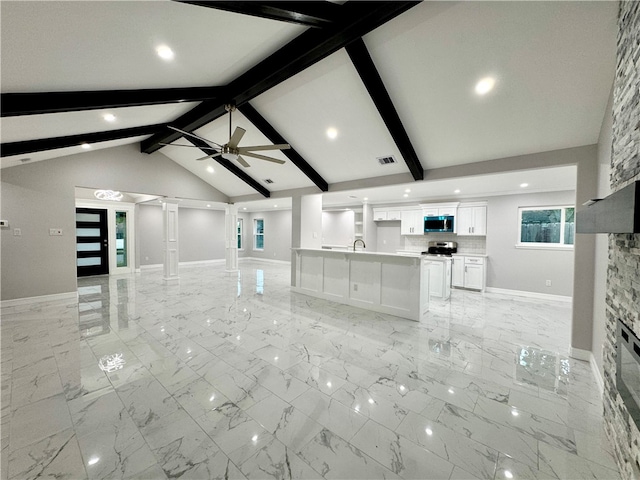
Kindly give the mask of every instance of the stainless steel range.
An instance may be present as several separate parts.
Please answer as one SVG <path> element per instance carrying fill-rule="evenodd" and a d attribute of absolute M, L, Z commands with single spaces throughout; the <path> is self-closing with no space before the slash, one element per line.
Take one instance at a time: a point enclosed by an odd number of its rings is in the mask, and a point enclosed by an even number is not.
<path fill-rule="evenodd" d="M 425 255 L 451 256 L 453 253 L 457 253 L 457 242 L 446 242 L 430 241 L 428 244 L 428 250 L 421 253 Z"/>

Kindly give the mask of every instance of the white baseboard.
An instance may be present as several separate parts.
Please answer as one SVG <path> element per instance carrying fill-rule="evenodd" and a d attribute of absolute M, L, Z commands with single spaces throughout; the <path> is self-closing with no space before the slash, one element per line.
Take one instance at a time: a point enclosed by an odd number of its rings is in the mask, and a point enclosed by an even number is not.
<path fill-rule="evenodd" d="M 573 358 L 578 360 L 590 362 L 592 354 L 591 351 L 587 350 L 570 347 L 569 350 L 569 356 Z"/>
<path fill-rule="evenodd" d="M 179 266 L 191 266 L 204 265 L 221 264 L 225 264 L 225 259 L 216 259 L 212 260 L 195 261 L 183 262 L 179 262 Z M 148 265 L 141 265 L 139 271 L 145 270 L 163 269 L 163 264 L 152 264 Z"/>
<path fill-rule="evenodd" d="M 0 301 L 0 307 L 4 308 L 21 306 L 34 303 L 53 302 L 57 302 L 61 304 L 71 304 L 78 303 L 78 292 L 67 292 L 65 293 L 37 296 L 6 300 Z"/>
<path fill-rule="evenodd" d="M 520 296 L 539 299 L 559 301 L 566 302 L 570 303 L 572 300 L 572 296 L 564 296 L 560 295 L 546 294 L 535 292 L 522 291 L 518 290 L 504 289 L 492 287 L 486 287 L 485 290 L 488 293 L 493 293 L 516 296 Z"/>
<path fill-rule="evenodd" d="M 600 392 L 600 395 L 603 396 L 604 392 L 604 381 L 601 374 L 598 366 L 595 359 L 595 356 L 591 352 L 590 361 L 590 365 Z"/>
<path fill-rule="evenodd" d="M 267 263 L 278 264 L 287 264 L 287 265 L 291 263 L 290 261 L 286 261 L 280 260 L 261 258 L 253 257 L 242 257 L 237 260 L 242 261 L 254 261 Z"/>

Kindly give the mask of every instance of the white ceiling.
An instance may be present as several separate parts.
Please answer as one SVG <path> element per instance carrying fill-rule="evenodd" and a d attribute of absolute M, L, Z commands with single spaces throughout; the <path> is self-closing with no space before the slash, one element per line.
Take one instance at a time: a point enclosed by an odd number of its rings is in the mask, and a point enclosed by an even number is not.
<path fill-rule="evenodd" d="M 596 143 L 614 76 L 617 2 L 538 2 L 424 2 L 363 37 L 424 169 L 429 169 Z M 208 86 L 224 85 L 306 30 L 301 26 L 163 0 L 150 2 L 125 1 L 115 2 L 1 2 L 1 85 L 2 93 Z M 408 173 L 406 165 L 345 51 L 341 50 L 250 101 L 252 105 L 296 149 L 329 184 Z M 62 136 L 170 122 L 189 109 L 193 103 L 116 109 L 117 124 L 107 126 L 98 111 L 2 118 L 2 142 Z M 194 161 L 203 154 L 196 148 L 164 147 L 160 151 L 231 198 L 255 195 L 256 191 L 212 160 Z M 316 187 L 287 159 L 283 166 L 247 158 L 252 167 L 243 170 L 271 191 L 283 193 L 291 189 Z M 479 182 L 478 176 L 459 180 L 463 194 L 489 195 L 510 190 L 498 178 Z M 19 164 L 20 158 L 54 161 L 56 157 L 83 152 L 77 147 L 2 158 L 2 168 Z M 196 131 L 200 135 L 222 144 L 228 139 L 227 115 Z M 412 194 L 447 197 L 452 185 L 443 182 L 413 182 Z M 240 145 L 271 143 L 237 111 L 232 122 L 248 130 Z M 480 98 L 473 91 L 476 81 L 490 74 L 497 78 L 495 90 Z M 370 190 L 370 201 L 397 201 L 397 187 Z M 555 190 L 558 171 L 537 171 L 536 183 Z M 172 62 L 161 61 L 153 49 L 164 42 L 177 54 Z M 325 193 L 325 204 L 344 204 L 344 197 L 362 192 Z M 141 141 L 144 136 L 96 144 L 91 148 L 103 148 Z M 393 155 L 400 163 L 380 167 L 375 157 Z M 325 135 L 329 126 L 338 129 L 338 137 L 332 141 Z M 280 152 L 263 152 L 285 160 Z M 275 180 L 266 186 L 264 178 Z M 277 203 L 268 198 L 265 205 Z"/>

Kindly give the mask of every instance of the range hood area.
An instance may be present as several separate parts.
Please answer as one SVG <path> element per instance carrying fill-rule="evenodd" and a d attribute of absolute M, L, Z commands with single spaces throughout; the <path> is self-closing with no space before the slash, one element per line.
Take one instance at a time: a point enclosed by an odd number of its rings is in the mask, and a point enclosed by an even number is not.
<path fill-rule="evenodd" d="M 600 233 L 606 233 L 627 234 L 640 233 L 640 181 L 636 181 L 603 199 L 593 200 L 586 203 L 587 207 L 576 212 L 576 232 L 589 234 Z"/>

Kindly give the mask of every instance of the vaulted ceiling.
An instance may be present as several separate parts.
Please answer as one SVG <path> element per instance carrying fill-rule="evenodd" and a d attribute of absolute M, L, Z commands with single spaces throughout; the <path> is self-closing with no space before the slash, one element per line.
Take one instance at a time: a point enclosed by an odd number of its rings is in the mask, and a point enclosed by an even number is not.
<path fill-rule="evenodd" d="M 24 158 L 39 161 L 130 143 L 139 143 L 142 152 L 164 154 L 236 201 L 283 195 L 293 190 L 334 191 L 383 177 L 391 184 L 423 182 L 425 170 L 597 143 L 614 73 L 617 2 L 329 2 L 1 1 L 2 34 L 2 168 L 20 164 Z M 229 117 L 224 108 L 229 103 L 237 105 L 232 124 L 246 129 L 241 145 L 290 143 L 291 150 L 263 152 L 286 163 L 280 165 L 248 157 L 249 168 L 223 158 L 195 160 L 211 152 L 205 144 L 168 127 L 175 127 L 224 145 L 229 137 Z M 480 97 L 474 90 L 477 81 L 485 77 L 495 78 L 495 89 Z M 163 44 L 175 53 L 171 60 L 163 60 L 155 52 Z M 393 156 L 398 162 L 382 166 L 376 158 Z M 334 140 L 327 137 L 329 127 L 337 131 Z M 103 116 L 110 113 L 116 117 L 109 123 Z"/>

